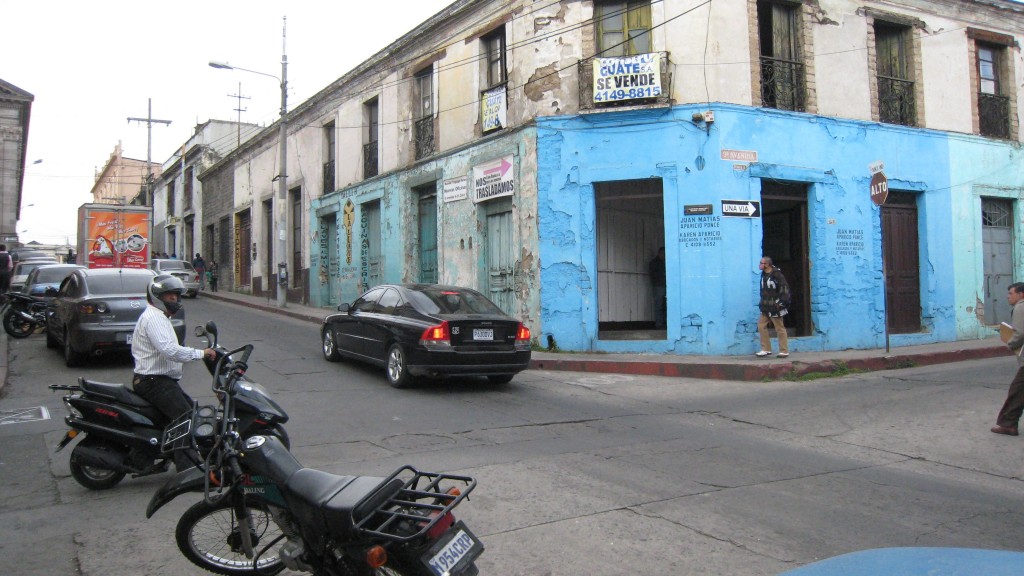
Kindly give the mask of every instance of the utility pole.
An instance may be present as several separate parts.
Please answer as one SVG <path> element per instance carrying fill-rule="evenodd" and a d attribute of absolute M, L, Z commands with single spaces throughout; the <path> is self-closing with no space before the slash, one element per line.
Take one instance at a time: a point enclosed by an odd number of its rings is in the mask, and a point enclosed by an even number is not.
<path fill-rule="evenodd" d="M 166 125 L 172 124 L 170 120 L 161 120 L 152 118 L 152 108 L 151 97 L 148 100 L 148 114 L 147 118 L 128 117 L 128 122 L 136 121 L 141 123 L 144 122 L 147 124 L 147 173 L 145 185 L 145 193 L 146 195 L 144 205 L 148 205 L 152 206 L 152 180 L 151 157 L 152 135 L 152 123 L 158 123 Z"/>
<path fill-rule="evenodd" d="M 241 107 L 241 100 L 246 99 L 247 101 L 250 97 L 242 95 L 241 88 L 241 84 L 239 81 L 238 88 L 238 94 L 230 94 L 227 96 L 238 99 L 238 107 L 234 109 L 237 113 L 237 125 L 236 148 L 240 146 L 240 133 L 241 113 L 247 111 L 247 109 Z"/>

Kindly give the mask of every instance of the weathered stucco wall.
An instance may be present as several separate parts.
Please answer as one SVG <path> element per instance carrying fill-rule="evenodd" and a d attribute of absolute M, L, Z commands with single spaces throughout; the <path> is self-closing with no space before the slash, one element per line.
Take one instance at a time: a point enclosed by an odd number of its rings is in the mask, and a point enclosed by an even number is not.
<path fill-rule="evenodd" d="M 962 192 L 966 182 L 975 187 L 1020 186 L 1020 170 L 1008 168 L 1020 153 L 1008 143 L 901 127 L 715 104 L 716 120 L 709 131 L 690 122 L 693 107 L 538 120 L 538 171 L 543 335 L 552 334 L 560 347 L 569 350 L 640 351 L 715 354 L 743 354 L 756 351 L 758 269 L 763 229 L 761 218 L 719 217 L 720 238 L 709 246 L 692 246 L 680 237 L 685 205 L 713 204 L 715 216 L 721 216 L 721 200 L 760 200 L 762 179 L 807 184 L 813 335 L 791 339 L 791 348 L 798 351 L 884 346 L 880 211 L 869 199 L 869 163 L 883 161 L 891 190 L 918 192 L 922 332 L 890 336 L 894 346 L 988 336 L 992 331 L 979 325 L 973 313 L 981 264 L 976 254 L 981 242 L 978 202 Z M 594 183 L 653 177 L 663 179 L 668 288 L 668 329 L 665 341 L 598 340 Z M 749 164 L 721 159 L 721 149 L 756 151 L 757 162 Z M 841 230 L 862 234 L 864 241 L 855 248 L 838 250 Z M 1019 187 L 1006 193 L 1020 199 Z"/>

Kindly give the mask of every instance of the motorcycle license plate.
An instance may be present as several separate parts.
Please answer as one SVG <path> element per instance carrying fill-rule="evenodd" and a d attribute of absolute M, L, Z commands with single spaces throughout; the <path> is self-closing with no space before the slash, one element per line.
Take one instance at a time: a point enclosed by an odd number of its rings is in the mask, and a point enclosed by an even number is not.
<path fill-rule="evenodd" d="M 493 329 L 473 329 L 473 340 L 485 340 L 490 341 L 494 339 L 493 333 Z"/>
<path fill-rule="evenodd" d="M 421 557 L 424 564 L 437 576 L 457 576 L 484 551 L 484 545 L 477 539 L 463 522 L 459 521 Z"/>

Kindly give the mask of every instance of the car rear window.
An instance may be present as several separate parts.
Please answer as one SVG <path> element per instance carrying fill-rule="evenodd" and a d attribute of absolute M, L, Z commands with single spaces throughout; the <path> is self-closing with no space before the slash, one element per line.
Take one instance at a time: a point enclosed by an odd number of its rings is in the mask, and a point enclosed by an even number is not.
<path fill-rule="evenodd" d="M 474 291 L 432 288 L 421 290 L 410 290 L 410 298 L 420 310 L 428 314 L 504 314 L 500 309 L 484 296 Z"/>
<path fill-rule="evenodd" d="M 168 260 L 159 262 L 159 271 L 179 270 L 192 269 L 191 264 L 183 261 L 173 260 Z"/>
<path fill-rule="evenodd" d="M 152 280 L 152 276 L 130 275 L 122 275 L 99 276 L 89 277 L 87 280 L 88 292 L 95 294 L 145 294 L 149 284 Z"/>
<path fill-rule="evenodd" d="M 36 283 L 56 283 L 61 281 L 71 273 L 75 268 L 71 268 L 61 267 L 57 268 L 43 267 L 38 271 L 36 278 Z"/>
<path fill-rule="evenodd" d="M 39 263 L 21 263 L 17 264 L 14 271 L 14 275 L 27 275 L 33 270 L 41 266 L 48 264 L 52 264 L 52 262 L 49 263 L 45 262 L 41 262 Z"/>

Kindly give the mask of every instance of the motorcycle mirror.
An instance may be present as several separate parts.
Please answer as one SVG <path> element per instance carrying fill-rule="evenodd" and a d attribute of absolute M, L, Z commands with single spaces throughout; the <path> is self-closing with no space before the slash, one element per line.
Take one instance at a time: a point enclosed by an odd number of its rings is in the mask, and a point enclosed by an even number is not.
<path fill-rule="evenodd" d="M 202 337 L 206 336 L 207 332 L 205 328 L 202 326 L 196 326 L 194 330 L 194 335 L 197 337 Z"/>
<path fill-rule="evenodd" d="M 205 326 L 205 330 L 216 338 L 218 334 L 217 328 L 216 324 L 212 321 L 208 321 Z"/>

